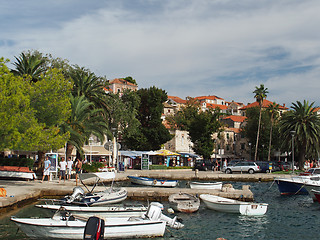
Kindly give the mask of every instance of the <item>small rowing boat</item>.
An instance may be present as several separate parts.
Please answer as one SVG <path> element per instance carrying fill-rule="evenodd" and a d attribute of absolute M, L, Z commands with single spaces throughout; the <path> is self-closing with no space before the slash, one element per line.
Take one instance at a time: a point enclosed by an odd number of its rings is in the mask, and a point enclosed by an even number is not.
<path fill-rule="evenodd" d="M 195 189 L 214 189 L 221 190 L 222 186 L 222 182 L 191 182 L 190 184 L 190 188 Z"/>
<path fill-rule="evenodd" d="M 194 212 L 198 210 L 200 206 L 200 199 L 197 197 L 193 195 L 185 193 L 176 193 L 178 194 L 174 194 L 170 195 L 168 200 L 169 200 L 170 205 L 174 210 L 182 212 L 190 213 Z"/>
<path fill-rule="evenodd" d="M 164 187 L 176 187 L 178 183 L 178 180 L 172 180 L 158 179 L 146 177 L 140 177 L 132 176 L 128 176 L 129 180 L 130 178 L 131 183 L 143 185 L 149 186 Z"/>
<path fill-rule="evenodd" d="M 207 208 L 218 211 L 222 212 L 233 213 L 250 216 L 253 215 L 257 216 L 258 215 L 263 215 L 265 214 L 267 210 L 268 204 L 264 203 L 259 203 L 245 202 L 236 200 L 208 194 L 201 194 L 199 198 L 203 201 Z"/>

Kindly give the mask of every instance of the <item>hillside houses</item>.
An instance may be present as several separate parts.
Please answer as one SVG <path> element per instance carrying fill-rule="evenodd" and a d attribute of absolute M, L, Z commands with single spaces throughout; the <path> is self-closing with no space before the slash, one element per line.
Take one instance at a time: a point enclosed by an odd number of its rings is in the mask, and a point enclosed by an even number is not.
<path fill-rule="evenodd" d="M 215 159 L 228 159 L 239 158 L 248 159 L 250 158 L 251 146 L 241 134 L 240 129 L 246 118 L 246 109 L 253 107 L 259 107 L 258 102 L 249 103 L 247 106 L 242 103 L 233 101 L 229 102 L 222 98 L 214 95 L 205 96 L 195 97 L 195 100 L 199 101 L 201 107 L 201 111 L 205 111 L 208 109 L 218 109 L 223 113 L 227 115 L 220 119 L 224 126 L 223 133 L 220 133 L 219 138 L 216 133 L 212 136 L 214 143 L 214 152 L 211 157 Z M 180 152 L 188 152 L 193 153 L 192 148 L 192 142 L 189 141 L 188 132 L 179 130 L 171 130 L 171 134 L 174 134 L 174 138 L 165 144 L 165 148 L 171 151 Z M 175 112 L 185 104 L 181 98 L 170 96 L 164 106 L 164 120 L 167 113 L 172 115 L 172 111 Z M 265 108 L 273 102 L 264 99 L 262 107 Z M 279 107 L 281 113 L 288 110 L 285 105 Z"/>

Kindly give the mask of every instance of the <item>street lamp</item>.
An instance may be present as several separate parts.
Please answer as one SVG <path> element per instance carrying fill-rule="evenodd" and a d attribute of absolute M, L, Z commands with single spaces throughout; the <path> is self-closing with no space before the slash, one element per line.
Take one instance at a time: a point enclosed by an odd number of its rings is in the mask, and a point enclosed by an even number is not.
<path fill-rule="evenodd" d="M 264 161 L 264 144 L 262 144 L 263 149 L 262 154 L 262 161 Z"/>
<path fill-rule="evenodd" d="M 116 134 L 117 128 L 111 128 L 111 130 L 113 134 L 113 162 L 112 164 L 115 169 L 117 168 L 117 163 L 116 158 L 117 160 L 117 147 Z"/>
<path fill-rule="evenodd" d="M 290 131 L 292 138 L 292 173 L 294 173 L 294 138 L 296 131 L 292 130 L 294 131 Z"/>
<path fill-rule="evenodd" d="M 247 143 L 249 144 L 250 152 L 250 159 L 249 159 L 251 162 L 251 142 Z"/>
<path fill-rule="evenodd" d="M 92 161 L 92 144 L 94 140 L 92 136 L 89 138 L 90 153 L 90 164 Z"/>

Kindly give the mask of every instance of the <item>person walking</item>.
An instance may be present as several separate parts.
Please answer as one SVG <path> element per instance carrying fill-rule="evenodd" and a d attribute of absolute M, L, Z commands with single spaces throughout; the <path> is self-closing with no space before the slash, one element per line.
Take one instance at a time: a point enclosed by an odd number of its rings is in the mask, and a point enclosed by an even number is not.
<path fill-rule="evenodd" d="M 67 166 L 67 179 L 70 180 L 71 178 L 71 173 L 73 165 L 73 160 L 72 162 L 71 157 L 68 157 Z"/>
<path fill-rule="evenodd" d="M 60 183 L 62 176 L 64 179 L 64 183 L 66 179 L 66 170 L 67 162 L 66 162 L 64 157 L 62 157 L 60 162 L 59 163 L 60 167 L 60 171 L 59 182 Z"/>
<path fill-rule="evenodd" d="M 51 161 L 50 161 L 48 156 L 47 155 L 45 162 L 44 160 L 44 165 L 43 176 L 41 182 L 41 184 L 44 180 L 46 175 L 47 177 L 48 175 L 48 181 L 50 181 L 49 175 L 50 173 Z"/>
<path fill-rule="evenodd" d="M 75 161 L 77 161 L 75 166 L 76 170 L 76 186 L 78 182 L 78 177 L 81 172 L 82 167 L 82 163 L 78 157 L 77 160 Z"/>

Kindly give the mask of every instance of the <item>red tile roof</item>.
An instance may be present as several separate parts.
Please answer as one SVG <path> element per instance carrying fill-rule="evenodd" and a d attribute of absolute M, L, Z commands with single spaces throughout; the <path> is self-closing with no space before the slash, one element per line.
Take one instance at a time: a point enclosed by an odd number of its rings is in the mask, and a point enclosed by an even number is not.
<path fill-rule="evenodd" d="M 259 103 L 257 101 L 255 102 L 254 102 L 250 104 L 248 104 L 248 105 L 241 108 L 240 109 L 240 110 L 244 110 L 248 108 L 257 107 L 259 107 Z M 264 99 L 262 104 L 262 108 L 267 108 L 270 104 L 274 103 L 268 100 Z M 287 110 L 288 108 L 284 106 L 280 105 L 279 104 L 279 109 L 282 110 Z"/>
<path fill-rule="evenodd" d="M 235 122 L 244 122 L 245 121 L 247 117 L 243 116 L 229 115 L 231 116 L 227 116 L 222 119 L 230 119 Z"/>
<path fill-rule="evenodd" d="M 229 108 L 225 105 L 215 104 L 211 104 L 207 103 L 206 106 L 207 104 L 207 108 L 213 108 L 211 109 L 220 108 L 221 110 L 225 110 Z"/>
<path fill-rule="evenodd" d="M 185 104 L 186 102 L 187 101 L 180 98 L 181 97 L 173 96 L 168 96 L 168 99 L 170 99 L 176 102 L 176 103 Z"/>
<path fill-rule="evenodd" d="M 116 84 L 129 85 L 135 87 L 137 87 L 137 85 L 127 81 L 122 78 L 115 78 L 117 79 L 112 79 L 114 80 L 110 81 L 110 84 Z"/>
<path fill-rule="evenodd" d="M 224 99 L 219 97 L 212 95 L 214 96 L 208 95 L 210 96 L 203 96 L 195 97 L 194 99 L 200 100 L 204 100 L 208 99 L 211 100 L 222 99 Z"/>

